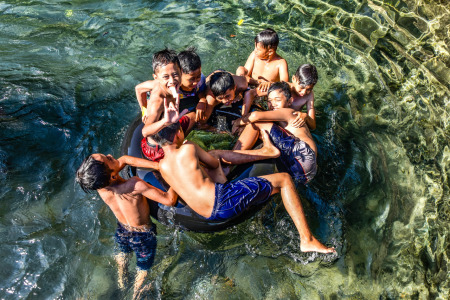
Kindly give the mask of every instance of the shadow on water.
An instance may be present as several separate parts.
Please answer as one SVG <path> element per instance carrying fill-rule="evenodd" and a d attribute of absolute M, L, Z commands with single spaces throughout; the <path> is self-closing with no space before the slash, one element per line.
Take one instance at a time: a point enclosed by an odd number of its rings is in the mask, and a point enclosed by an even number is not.
<path fill-rule="evenodd" d="M 446 299 L 449 295 L 449 139 L 449 9 L 446 1 L 296 1 L 114 1 L 30 2 L 10 1 L 0 4 L 0 150 L 0 230 L 4 238 L 1 246 L 0 294 L 3 299 L 33 298 L 129 298 L 132 288 L 122 294 L 117 288 L 113 251 L 114 217 L 95 194 L 85 196 L 73 182 L 73 174 L 84 157 L 93 152 L 117 154 L 125 131 L 138 109 L 134 96 L 134 85 L 151 77 L 151 54 L 167 46 L 179 51 L 191 45 L 196 46 L 203 62 L 203 74 L 218 68 L 234 71 L 253 49 L 253 36 L 266 27 L 273 27 L 280 35 L 279 53 L 288 61 L 291 76 L 300 64 L 313 63 L 319 70 L 319 81 L 315 89 L 317 128 L 313 133 L 318 147 L 319 172 L 312 183 L 299 189 L 312 231 L 322 241 L 337 248 L 340 256 L 331 259 L 323 255 L 303 254 L 298 251 L 299 238 L 279 198 L 275 198 L 266 208 L 244 223 L 218 234 L 196 234 L 158 226 L 158 250 L 149 280 L 152 285 L 147 298 L 188 299 L 336 299 L 347 298 L 370 299 Z"/>

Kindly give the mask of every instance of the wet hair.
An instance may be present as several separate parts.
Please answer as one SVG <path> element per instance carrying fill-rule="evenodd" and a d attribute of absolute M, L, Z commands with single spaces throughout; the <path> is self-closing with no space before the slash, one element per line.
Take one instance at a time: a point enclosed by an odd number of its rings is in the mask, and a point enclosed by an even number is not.
<path fill-rule="evenodd" d="M 195 47 L 190 47 L 185 50 L 179 53 L 178 56 L 179 62 L 181 69 L 184 74 L 188 74 L 200 68 L 201 68 L 201 62 L 200 58 L 195 51 L 196 51 Z"/>
<path fill-rule="evenodd" d="M 227 90 L 232 89 L 234 89 L 235 85 L 235 83 L 233 77 L 229 72 L 221 71 L 213 74 L 210 79 L 210 88 L 212 92 L 215 97 L 225 94 Z"/>
<path fill-rule="evenodd" d="M 289 84 L 283 81 L 279 82 L 276 82 L 270 85 L 269 90 L 268 88 L 267 95 L 269 95 L 272 91 L 276 91 L 279 90 L 283 93 L 286 98 L 286 100 L 289 100 L 291 97 L 291 93 Z"/>
<path fill-rule="evenodd" d="M 166 127 L 165 127 L 156 133 L 152 135 L 148 136 L 152 139 L 160 146 L 170 145 L 173 144 L 175 137 L 179 130 L 180 130 L 181 126 L 179 122 L 175 122 Z"/>
<path fill-rule="evenodd" d="M 111 176 L 112 170 L 107 167 L 103 162 L 96 160 L 91 155 L 84 159 L 82 163 L 76 172 L 76 176 L 75 180 L 80 185 L 84 192 L 89 193 L 94 191 L 105 187 L 109 185 Z"/>
<path fill-rule="evenodd" d="M 176 52 L 173 50 L 167 49 L 162 50 L 158 52 L 154 53 L 152 62 L 153 72 L 155 73 L 157 72 L 159 68 L 163 67 L 171 63 L 175 64 L 179 66 L 179 61 Z"/>
<path fill-rule="evenodd" d="M 318 75 L 317 70 L 315 66 L 310 64 L 304 64 L 300 66 L 299 66 L 294 76 L 299 82 L 302 86 L 314 85 L 317 83 L 318 79 Z"/>
<path fill-rule="evenodd" d="M 278 45 L 279 41 L 279 39 L 278 35 L 273 29 L 269 28 L 268 28 L 258 33 L 258 34 L 255 38 L 255 43 L 260 43 L 262 44 L 264 48 L 272 48 L 276 49 Z"/>

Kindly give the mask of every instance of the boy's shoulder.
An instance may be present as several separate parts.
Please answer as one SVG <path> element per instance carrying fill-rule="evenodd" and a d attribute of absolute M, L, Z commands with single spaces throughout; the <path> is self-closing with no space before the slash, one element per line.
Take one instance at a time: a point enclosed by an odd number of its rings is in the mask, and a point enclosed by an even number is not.
<path fill-rule="evenodd" d="M 164 93 L 163 89 L 161 88 L 159 84 L 158 84 L 154 86 L 154 88 L 151 93 L 150 96 L 149 100 L 152 101 L 157 101 L 155 102 L 163 101 L 165 96 Z"/>

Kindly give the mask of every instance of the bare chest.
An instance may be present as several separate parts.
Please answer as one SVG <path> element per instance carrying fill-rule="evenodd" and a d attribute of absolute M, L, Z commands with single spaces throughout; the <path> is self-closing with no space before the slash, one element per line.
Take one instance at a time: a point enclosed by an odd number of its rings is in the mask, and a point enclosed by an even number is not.
<path fill-rule="evenodd" d="M 268 62 L 260 60 L 255 60 L 254 68 L 253 69 L 252 74 L 252 78 L 257 79 L 263 79 L 269 81 L 279 81 L 279 77 L 278 64 L 277 62 Z"/>

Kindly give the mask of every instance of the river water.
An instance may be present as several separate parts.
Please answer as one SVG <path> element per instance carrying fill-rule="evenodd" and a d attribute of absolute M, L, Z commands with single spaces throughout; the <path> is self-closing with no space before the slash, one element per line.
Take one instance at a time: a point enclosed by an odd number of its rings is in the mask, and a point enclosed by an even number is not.
<path fill-rule="evenodd" d="M 93 152 L 110 153 L 119 157 L 121 142 L 128 125 L 139 111 L 134 95 L 134 85 L 151 77 L 151 55 L 165 46 L 180 51 L 191 45 L 197 47 L 205 75 L 217 68 L 234 71 L 252 51 L 254 35 L 267 27 L 275 29 L 280 37 L 279 53 L 287 60 L 291 76 L 300 64 L 311 63 L 318 67 L 319 81 L 315 88 L 317 128 L 313 133 L 318 145 L 319 173 L 309 186 L 299 188 L 311 228 L 320 240 L 337 248 L 338 257 L 299 253 L 299 236 L 278 198 L 250 220 L 228 230 L 214 234 L 191 233 L 158 225 L 158 252 L 149 280 L 153 287 L 144 295 L 148 298 L 172 299 L 449 299 L 449 233 L 450 105 L 449 6 L 445 0 L 339 1 L 298 0 L 294 1 L 139 1 L 123 0 L 101 1 L 12 1 L 0 1 L 0 223 L 2 241 L 0 248 L 0 299 L 104 299 L 131 298 L 132 286 L 124 294 L 118 291 L 113 255 L 115 218 L 96 194 L 86 195 L 74 183 L 74 173 L 84 157 Z"/>

